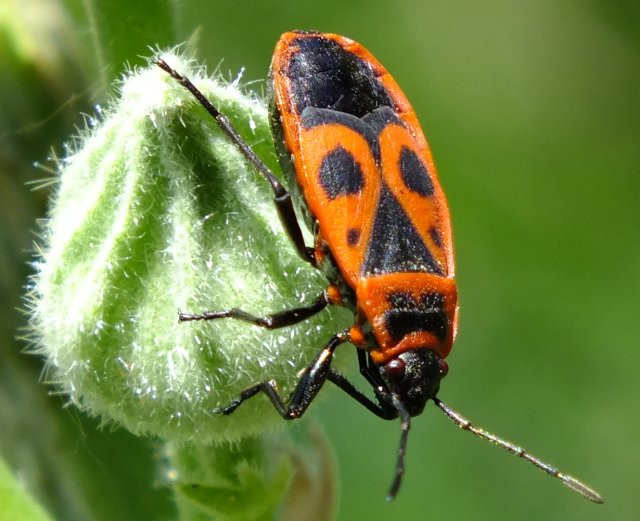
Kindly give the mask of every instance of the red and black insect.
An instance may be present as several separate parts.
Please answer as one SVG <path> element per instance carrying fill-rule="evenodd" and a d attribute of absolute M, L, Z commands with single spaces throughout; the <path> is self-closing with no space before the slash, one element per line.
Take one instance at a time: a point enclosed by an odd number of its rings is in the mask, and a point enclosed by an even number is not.
<path fill-rule="evenodd" d="M 270 380 L 257 383 L 220 411 L 229 415 L 247 399 L 264 392 L 284 419 L 300 418 L 328 379 L 383 420 L 401 418 L 402 431 L 394 477 L 388 497 L 396 496 L 404 470 L 404 458 L 411 417 L 420 414 L 430 399 L 457 425 L 525 459 L 592 501 L 603 502 L 599 494 L 581 482 L 527 453 L 523 449 L 475 426 L 436 397 L 448 367 L 445 361 L 456 334 L 458 305 L 449 211 L 427 143 L 411 105 L 387 70 L 362 45 L 339 35 L 297 31 L 284 34 L 276 45 L 271 68 L 271 123 L 281 163 L 295 192 L 296 211 L 290 194 L 238 134 L 227 120 L 189 80 L 160 59 L 156 63 L 189 90 L 213 117 L 250 163 L 263 175 L 273 190 L 275 204 L 284 228 L 302 258 L 325 273 L 331 284 L 308 306 L 257 317 L 237 308 L 196 314 L 179 314 L 180 321 L 235 318 L 269 329 L 289 326 L 304 320 L 331 305 L 348 306 L 355 314 L 353 326 L 334 335 L 304 370 L 292 395 L 285 401 Z M 361 373 L 373 389 L 375 401 L 363 394 L 330 365 L 335 349 L 346 341 L 355 345 Z M 306 246 L 295 211 L 305 216 L 315 236 L 314 247 Z"/>

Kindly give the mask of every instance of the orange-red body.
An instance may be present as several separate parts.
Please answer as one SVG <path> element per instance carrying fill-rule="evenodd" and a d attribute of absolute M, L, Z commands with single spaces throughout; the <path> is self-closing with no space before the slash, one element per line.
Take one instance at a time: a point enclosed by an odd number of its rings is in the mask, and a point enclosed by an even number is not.
<path fill-rule="evenodd" d="M 234 318 L 268 329 L 292 326 L 322 311 L 327 305 L 347 305 L 357 315 L 351 328 L 335 333 L 300 374 L 294 390 L 285 401 L 271 379 L 254 384 L 218 412 L 229 416 L 245 401 L 263 392 L 285 420 L 301 418 L 327 379 L 382 419 L 401 418 L 402 434 L 388 500 L 396 496 L 404 471 L 404 458 L 411 421 L 432 400 L 455 424 L 526 460 L 594 502 L 602 503 L 602 497 L 593 489 L 511 443 L 475 426 L 437 397 L 440 382 L 449 369 L 445 359 L 451 349 L 457 326 L 457 295 L 449 211 L 427 143 L 411 106 L 391 76 L 369 52 L 352 40 L 337 35 L 298 31 L 283 34 L 276 47 L 271 68 L 272 90 L 271 124 L 283 168 L 290 176 L 289 189 L 299 189 L 298 210 L 308 218 L 315 235 L 314 249 L 306 246 L 290 193 L 250 148 L 223 114 L 185 77 L 159 58 L 156 63 L 184 86 L 214 118 L 221 129 L 272 186 L 275 205 L 284 229 L 302 258 L 326 272 L 331 284 L 312 304 L 259 317 L 238 308 L 179 315 L 180 321 Z M 336 348 L 347 341 L 357 346 L 360 372 L 374 390 L 375 402 L 366 396 L 330 365 Z"/>
<path fill-rule="evenodd" d="M 311 218 L 316 234 L 316 258 L 324 257 L 337 268 L 340 280 L 332 281 L 343 288 L 345 300 L 354 307 L 357 315 L 354 334 L 360 325 L 372 334 L 362 333 L 362 347 L 368 349 L 376 364 L 382 364 L 406 350 L 420 348 L 433 349 L 444 359 L 448 354 L 455 336 L 457 320 L 457 297 L 451 228 L 447 202 L 439 183 L 431 153 L 414 111 L 392 76 L 364 47 L 350 39 L 332 34 L 290 32 L 283 35 L 276 47 L 272 64 L 273 101 L 281 129 L 285 155 L 289 154 L 295 179 Z M 382 102 L 377 104 L 365 99 L 361 102 L 356 96 L 342 108 L 338 97 L 336 106 L 315 107 L 326 100 L 316 101 L 342 80 L 322 77 L 322 66 L 317 66 L 318 72 L 306 78 L 295 77 L 292 71 L 298 59 L 307 70 L 310 59 L 332 61 L 343 60 L 358 73 L 362 67 L 363 81 L 376 82 L 375 89 Z M 390 332 L 388 313 L 399 306 L 408 312 L 399 322 L 410 321 L 410 312 L 427 295 L 438 295 L 438 307 L 447 318 L 438 332 L 403 327 Z M 424 261 L 412 266 L 407 253 L 396 253 L 375 262 L 372 257 L 384 257 L 384 248 L 411 248 L 410 241 L 417 242 Z M 347 174 L 335 167 L 323 185 L 321 171 L 332 153 L 340 155 L 332 166 L 346 166 Z M 392 221 L 398 211 L 396 201 L 404 213 L 402 224 L 409 229 L 404 237 L 402 227 Z M 376 119 L 374 132 L 362 126 L 356 119 Z M 376 220 L 381 204 L 388 204 L 389 210 Z M 376 231 L 390 229 L 389 237 L 376 237 Z M 341 181 L 339 175 L 351 174 L 351 180 Z M 408 299 L 394 299 L 393 295 L 407 295 Z M 384 203 L 380 194 L 385 186 Z M 316 82 L 321 85 L 314 93 Z"/>

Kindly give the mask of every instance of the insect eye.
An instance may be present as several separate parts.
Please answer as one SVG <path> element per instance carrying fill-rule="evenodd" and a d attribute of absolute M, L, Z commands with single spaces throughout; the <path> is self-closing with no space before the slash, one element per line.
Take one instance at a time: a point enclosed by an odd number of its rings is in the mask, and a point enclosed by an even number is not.
<path fill-rule="evenodd" d="M 439 361 L 439 370 L 441 378 L 445 377 L 448 373 L 449 369 L 449 367 L 446 361 L 441 359 Z"/>
<path fill-rule="evenodd" d="M 402 359 L 398 358 L 394 358 L 385 364 L 385 372 L 388 376 L 393 377 L 400 377 L 404 375 L 405 369 L 405 363 Z"/>

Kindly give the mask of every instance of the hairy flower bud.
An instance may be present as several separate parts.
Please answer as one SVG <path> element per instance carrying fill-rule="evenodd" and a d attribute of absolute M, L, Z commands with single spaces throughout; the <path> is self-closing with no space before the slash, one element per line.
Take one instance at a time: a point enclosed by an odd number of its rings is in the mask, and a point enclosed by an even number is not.
<path fill-rule="evenodd" d="M 262 176 L 250 167 L 213 120 L 182 87 L 160 69 L 152 66 L 128 75 L 120 85 L 120 96 L 104 113 L 100 122 L 80 134 L 74 151 L 61 163 L 60 180 L 45 227 L 43 248 L 32 288 L 33 323 L 39 349 L 49 359 L 49 378 L 83 408 L 138 433 L 151 433 L 170 440 L 207 442 L 238 439 L 282 421 L 264 395 L 250 400 L 227 418 L 216 413 L 216 409 L 229 403 L 244 389 L 266 379 L 276 379 L 285 397 L 295 384 L 296 373 L 312 359 L 337 327 L 334 310 L 327 310 L 296 326 L 270 331 L 232 319 L 178 324 L 177 310 L 192 312 L 239 307 L 258 315 L 311 303 L 327 284 L 323 277 L 297 256 L 282 229 L 272 203 L 272 192 Z M 229 118 L 260 157 L 278 173 L 263 101 L 242 93 L 236 85 L 205 78 L 190 63 L 172 54 L 162 57 L 189 77 Z"/>

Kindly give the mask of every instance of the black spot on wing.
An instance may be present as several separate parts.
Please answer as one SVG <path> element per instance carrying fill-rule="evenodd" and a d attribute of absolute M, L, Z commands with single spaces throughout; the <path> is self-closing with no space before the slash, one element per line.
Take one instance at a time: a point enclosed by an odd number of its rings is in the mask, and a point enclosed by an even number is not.
<path fill-rule="evenodd" d="M 347 232 L 347 241 L 348 245 L 352 247 L 356 246 L 360 238 L 360 230 L 356 228 L 350 228 Z"/>
<path fill-rule="evenodd" d="M 425 197 L 434 195 L 434 186 L 426 167 L 414 151 L 403 145 L 399 160 L 399 166 L 403 180 L 408 189 Z"/>
<path fill-rule="evenodd" d="M 394 341 L 399 341 L 407 335 L 416 332 L 430 332 L 441 341 L 445 340 L 448 334 L 449 326 L 449 319 L 444 308 L 444 298 L 442 294 L 435 292 L 431 292 L 421 295 L 419 301 L 415 300 L 411 294 L 403 292 L 389 294 L 388 301 L 392 308 L 384 314 L 384 322 L 387 330 Z"/>
<path fill-rule="evenodd" d="M 364 177 L 360 165 L 355 159 L 352 154 L 342 147 L 339 146 L 327 154 L 323 160 L 319 172 L 319 182 L 329 199 L 333 200 L 342 195 L 357 194 L 364 187 Z"/>
<path fill-rule="evenodd" d="M 291 43 L 300 49 L 291 57 L 287 73 L 291 81 L 292 95 L 297 111 L 300 115 L 307 106 L 327 108 L 361 117 L 381 106 L 393 106 L 393 102 L 369 65 L 358 57 L 342 48 L 337 42 L 318 34 L 298 38 Z"/>
<path fill-rule="evenodd" d="M 432 240 L 437 247 L 442 248 L 443 244 L 441 236 L 439 232 L 435 227 L 431 227 L 429 230 L 429 234 Z"/>
<path fill-rule="evenodd" d="M 362 274 L 367 275 L 398 272 L 424 272 L 443 275 L 441 267 L 435 260 L 424 243 L 404 210 L 397 200 L 387 187 L 383 185 L 381 191 L 374 220 L 371 236 L 362 269 Z"/>

